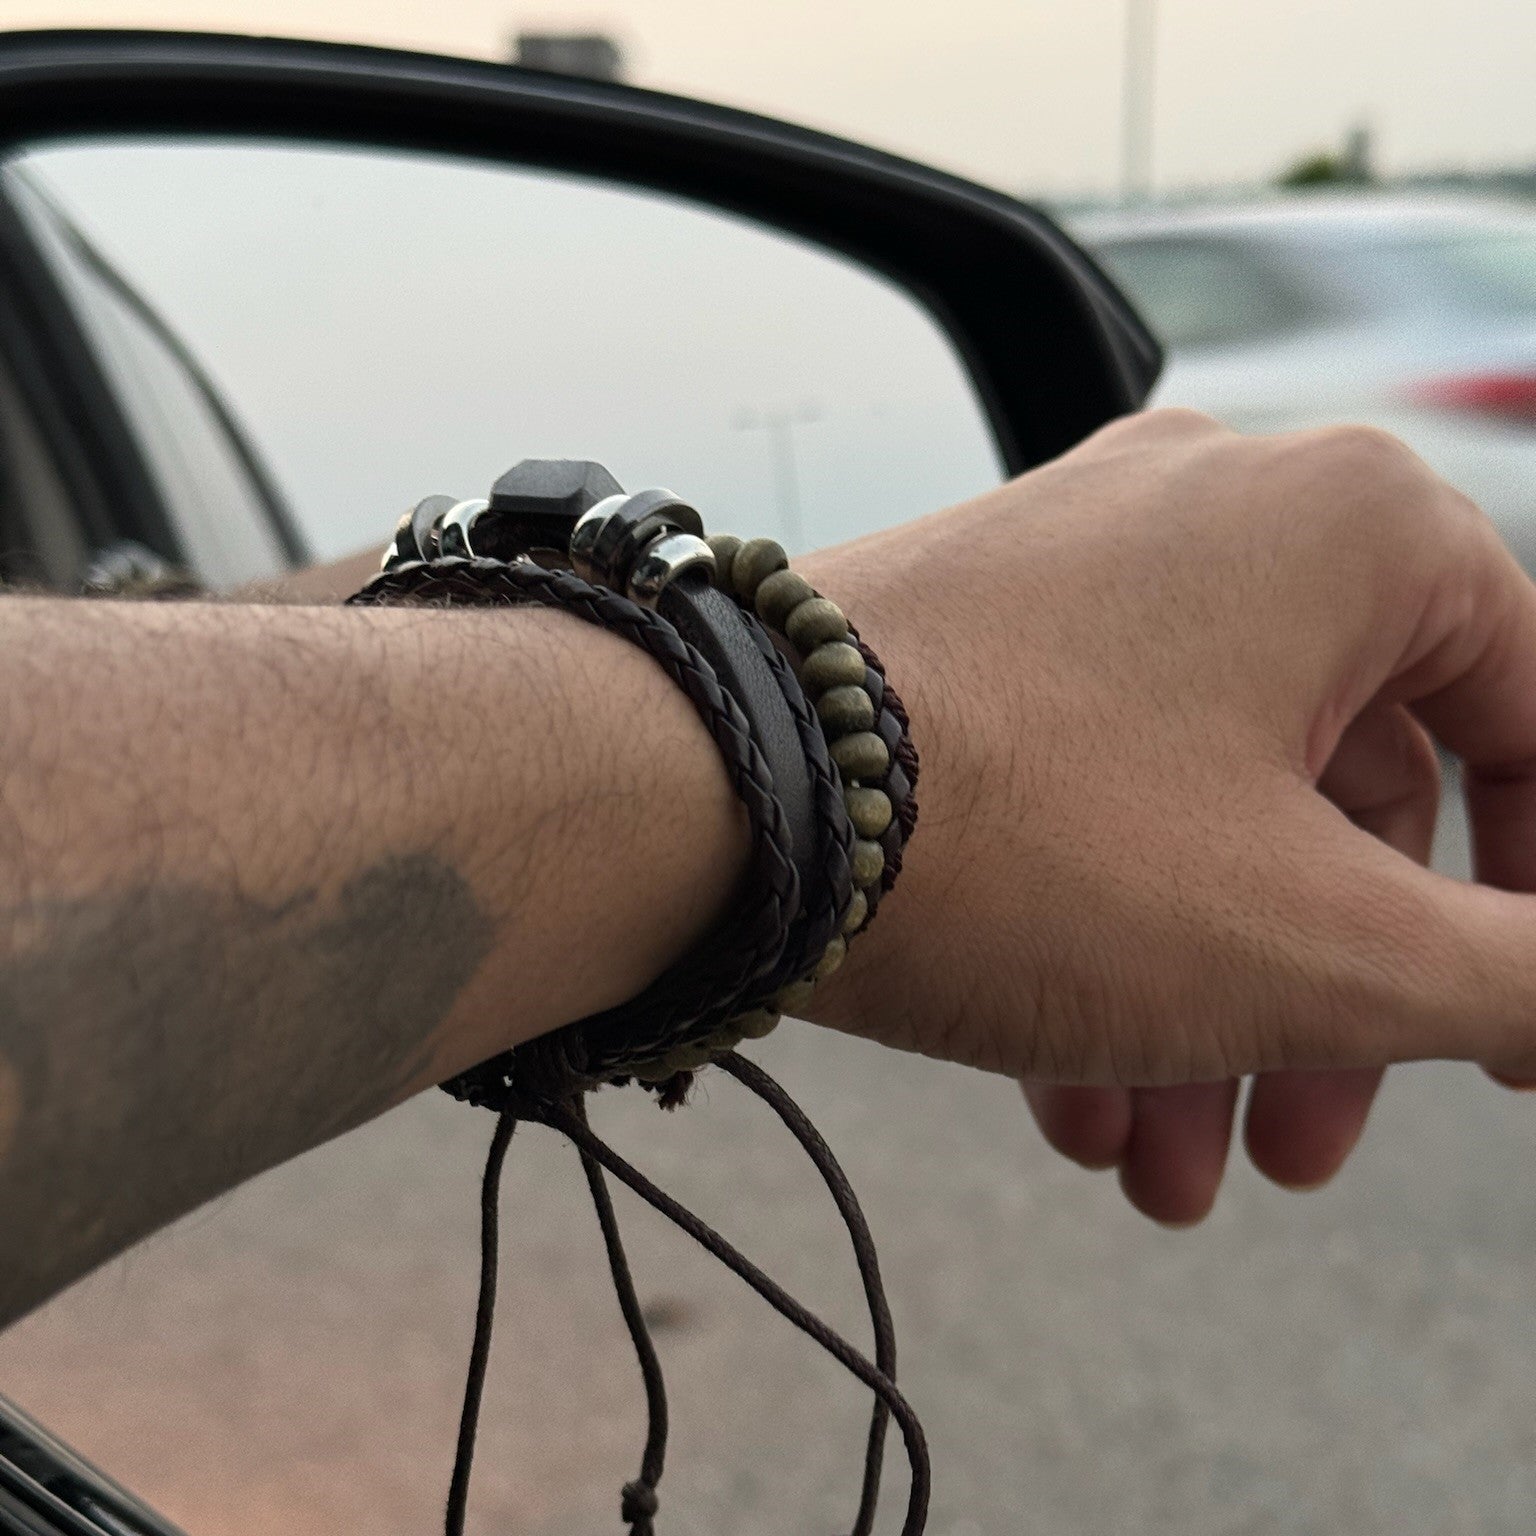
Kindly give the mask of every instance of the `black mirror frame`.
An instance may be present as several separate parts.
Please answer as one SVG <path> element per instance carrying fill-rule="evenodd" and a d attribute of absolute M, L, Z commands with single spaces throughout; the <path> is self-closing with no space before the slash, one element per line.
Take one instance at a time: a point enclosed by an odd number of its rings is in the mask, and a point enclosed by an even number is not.
<path fill-rule="evenodd" d="M 1056 456 L 1108 420 L 1140 407 L 1161 366 L 1160 347 L 1099 266 L 1041 213 L 1008 196 L 901 158 L 767 118 L 674 96 L 501 65 L 343 44 L 224 35 L 121 31 L 49 31 L 0 34 L 0 149 L 80 135 L 163 133 L 294 139 L 438 152 L 583 174 L 669 193 L 748 217 L 852 257 L 906 288 L 939 322 L 969 370 L 1010 474 Z"/>

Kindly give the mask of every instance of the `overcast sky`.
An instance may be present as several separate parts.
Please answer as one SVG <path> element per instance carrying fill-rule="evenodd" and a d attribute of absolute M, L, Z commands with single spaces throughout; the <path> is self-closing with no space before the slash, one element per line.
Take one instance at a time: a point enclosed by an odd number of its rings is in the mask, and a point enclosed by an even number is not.
<path fill-rule="evenodd" d="M 8 24 L 202 27 L 337 37 L 494 56 L 518 27 L 607 27 L 628 46 L 636 82 L 757 108 L 881 144 L 1005 186 L 1058 193 L 1109 189 L 1116 180 L 1124 0 L 536 0 L 272 0 L 241 4 L 226 0 L 8 0 L 2 11 Z M 1393 169 L 1536 160 L 1536 4 L 1531 0 L 1159 0 L 1156 180 L 1161 187 L 1264 177 L 1300 153 L 1333 142 L 1357 119 L 1373 125 L 1384 164 Z"/>

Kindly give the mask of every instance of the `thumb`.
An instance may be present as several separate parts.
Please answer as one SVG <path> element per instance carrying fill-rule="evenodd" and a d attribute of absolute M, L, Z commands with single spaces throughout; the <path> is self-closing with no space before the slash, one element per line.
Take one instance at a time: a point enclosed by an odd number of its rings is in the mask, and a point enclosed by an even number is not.
<path fill-rule="evenodd" d="M 1450 1059 L 1478 1062 L 1509 1078 L 1536 1078 L 1536 896 L 1460 881 L 1424 868 L 1358 827 L 1314 792 L 1297 787 L 1308 803 L 1295 807 L 1298 858 L 1290 862 L 1291 877 L 1270 879 L 1271 923 L 1283 955 L 1270 971 L 1273 982 L 1249 1013 L 1250 1038 L 1235 1043 L 1239 1072 L 1299 1068 L 1376 1067 L 1413 1060 Z"/>

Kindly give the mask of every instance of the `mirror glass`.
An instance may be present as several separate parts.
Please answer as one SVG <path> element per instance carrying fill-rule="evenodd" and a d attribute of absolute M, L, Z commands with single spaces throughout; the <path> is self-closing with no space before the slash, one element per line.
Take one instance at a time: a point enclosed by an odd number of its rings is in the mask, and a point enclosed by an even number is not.
<path fill-rule="evenodd" d="M 401 510 L 431 492 L 482 496 L 500 471 L 525 456 L 598 458 L 629 488 L 665 484 L 697 503 L 711 527 L 777 535 L 791 549 L 824 545 L 931 510 L 997 483 L 1001 473 L 990 431 L 948 338 L 907 293 L 856 264 L 759 226 L 662 196 L 565 176 L 434 157 L 286 144 L 118 140 L 36 147 L 5 165 L 2 189 L 101 359 L 193 568 L 217 584 L 263 576 L 285 562 L 281 542 L 246 480 L 252 456 L 286 501 L 308 554 L 323 560 L 383 542 Z M 244 430 L 252 455 L 229 448 L 228 419 Z"/>

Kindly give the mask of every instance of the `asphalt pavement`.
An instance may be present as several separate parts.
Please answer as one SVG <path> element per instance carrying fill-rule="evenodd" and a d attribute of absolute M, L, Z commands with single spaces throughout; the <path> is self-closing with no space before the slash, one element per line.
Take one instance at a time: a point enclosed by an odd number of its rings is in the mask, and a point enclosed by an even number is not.
<path fill-rule="evenodd" d="M 1112 1178 L 1068 1167 L 1043 1147 L 1011 1085 L 790 1024 L 756 1051 L 797 1096 L 842 1157 L 878 1237 L 902 1345 L 901 1381 L 929 1431 L 936 1473 L 931 1536 L 1341 1536 L 1529 1536 L 1536 1523 L 1536 1098 L 1500 1092 L 1469 1068 L 1431 1065 L 1392 1073 L 1360 1152 L 1333 1187 L 1304 1197 L 1270 1188 L 1237 1159 L 1215 1215 L 1195 1232 L 1162 1232 L 1128 1210 Z M 0 1338 L 0 1387 L 197 1536 L 393 1536 L 439 1530 L 470 1330 L 476 1270 L 476 1185 L 490 1122 L 434 1094 L 237 1192 L 145 1244 Z M 575 1158 L 552 1133 L 520 1131 L 508 1163 L 500 1317 L 473 1496 L 473 1532 L 619 1536 L 618 1491 L 639 1464 L 643 1403 Z M 838 1536 L 855 1505 L 867 1401 L 846 1375 L 663 1221 L 619 1195 L 641 1293 L 655 1318 L 673 1400 L 674 1432 L 658 1525 L 661 1536 Z M 718 1076 L 687 1112 L 664 1117 L 632 1094 L 600 1095 L 594 1118 L 613 1141 L 858 1341 L 866 1337 L 849 1245 L 812 1170 L 771 1114 Z M 882 1530 L 898 1530 L 904 1478 L 894 1445 Z M 1465 833 L 1452 815 L 1440 843 L 1442 868 L 1465 870 Z"/>

